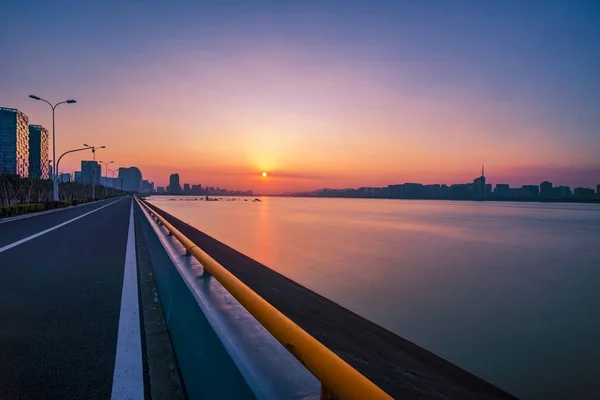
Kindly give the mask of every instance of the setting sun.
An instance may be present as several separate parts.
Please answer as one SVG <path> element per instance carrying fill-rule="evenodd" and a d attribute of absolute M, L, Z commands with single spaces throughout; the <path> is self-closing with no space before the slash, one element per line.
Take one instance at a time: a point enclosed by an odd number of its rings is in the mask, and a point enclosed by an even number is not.
<path fill-rule="evenodd" d="M 262 175 L 263 177 L 267 177 L 267 173 L 265 172 L 263 172 Z"/>

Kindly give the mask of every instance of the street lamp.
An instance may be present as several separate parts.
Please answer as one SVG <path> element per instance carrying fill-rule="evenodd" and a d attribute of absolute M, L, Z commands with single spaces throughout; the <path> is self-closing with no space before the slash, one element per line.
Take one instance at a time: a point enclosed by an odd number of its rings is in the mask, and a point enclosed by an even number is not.
<path fill-rule="evenodd" d="M 108 165 L 112 163 L 114 163 L 114 161 L 107 162 L 101 161 L 99 161 L 99 162 L 104 164 L 105 166 L 106 173 L 105 174 L 106 183 L 105 188 L 105 194 L 107 198 L 108 196 Z"/>
<path fill-rule="evenodd" d="M 67 99 L 69 100 L 59 102 L 53 105 L 50 102 L 35 95 L 29 95 L 29 97 L 35 100 L 42 101 L 48 104 L 52 109 L 52 127 L 53 149 L 53 182 L 54 180 L 53 189 L 53 200 L 58 202 L 58 190 L 57 169 L 56 156 L 55 133 L 55 109 L 61 104 L 73 104 L 77 101 L 73 99 Z"/>
<path fill-rule="evenodd" d="M 111 188 L 113 188 L 113 195 L 115 195 L 117 188 L 117 186 L 115 182 L 115 172 L 117 172 L 117 171 L 112 169 L 108 169 L 108 171 L 110 171 L 112 175 Z"/>
<path fill-rule="evenodd" d="M 60 161 L 64 155 L 71 153 L 85 150 L 89 150 L 89 147 L 82 147 L 84 148 L 80 148 L 67 151 L 61 155 L 58 159 L 56 163 L 56 166 L 58 169 Z M 55 180 L 56 184 L 54 189 L 54 193 L 56 193 L 56 197 L 55 201 L 58 201 L 58 182 L 59 181 Z"/>
<path fill-rule="evenodd" d="M 97 149 L 102 149 L 107 147 L 105 146 L 91 146 L 87 144 L 82 144 L 86 147 L 91 149 L 93 154 L 93 159 L 95 162 L 95 153 Z M 92 198 L 96 197 L 95 196 L 95 167 L 93 170 L 92 189 Z"/>

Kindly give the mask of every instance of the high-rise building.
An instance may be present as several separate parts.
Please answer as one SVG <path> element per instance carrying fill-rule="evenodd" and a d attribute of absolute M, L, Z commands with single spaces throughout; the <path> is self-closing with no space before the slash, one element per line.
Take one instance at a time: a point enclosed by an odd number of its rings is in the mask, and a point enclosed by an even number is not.
<path fill-rule="evenodd" d="M 164 187 L 159 186 L 158 188 L 157 186 L 157 193 L 160 194 L 164 194 L 166 191 Z"/>
<path fill-rule="evenodd" d="M 552 198 L 553 185 L 550 181 L 545 181 L 540 184 L 540 188 L 539 197 L 547 199 Z"/>
<path fill-rule="evenodd" d="M 82 176 L 81 171 L 75 171 L 74 174 L 74 182 L 78 183 L 82 183 Z"/>
<path fill-rule="evenodd" d="M 59 176 L 59 182 L 64 182 L 62 183 L 71 182 L 71 174 L 69 173 L 61 173 Z"/>
<path fill-rule="evenodd" d="M 45 179 L 49 179 L 49 170 L 48 166 L 49 156 L 49 134 L 47 129 L 40 125 L 29 125 L 29 178 Z"/>
<path fill-rule="evenodd" d="M 167 189 L 169 193 L 177 194 L 181 193 L 181 187 L 179 179 L 179 173 L 175 173 L 170 175 L 169 181 L 169 185 Z"/>
<path fill-rule="evenodd" d="M 596 194 L 599 199 L 600 197 L 600 184 L 598 184 L 596 188 Z"/>
<path fill-rule="evenodd" d="M 140 170 L 136 167 L 132 166 L 133 167 L 125 168 L 121 167 L 118 171 L 118 175 L 119 179 L 122 179 L 122 190 L 127 191 L 131 191 L 138 192 L 141 190 L 142 180 L 142 174 Z"/>
<path fill-rule="evenodd" d="M 101 171 L 101 167 L 99 163 L 95 161 L 85 160 L 81 160 L 81 182 L 85 184 L 98 184 L 99 182 Z"/>
<path fill-rule="evenodd" d="M 183 189 L 183 193 L 189 194 L 191 193 L 191 189 L 189 184 L 187 183 L 185 183 Z"/>
<path fill-rule="evenodd" d="M 29 119 L 25 114 L 16 109 L 6 108 L 0 108 L 0 173 L 15 174 L 22 177 L 28 177 L 29 173 Z"/>
<path fill-rule="evenodd" d="M 482 164 L 482 167 L 481 176 L 477 178 L 473 181 L 473 188 L 474 192 L 473 194 L 475 199 L 484 199 L 486 194 L 485 192 L 486 184 L 486 179 L 484 175 L 484 167 Z"/>

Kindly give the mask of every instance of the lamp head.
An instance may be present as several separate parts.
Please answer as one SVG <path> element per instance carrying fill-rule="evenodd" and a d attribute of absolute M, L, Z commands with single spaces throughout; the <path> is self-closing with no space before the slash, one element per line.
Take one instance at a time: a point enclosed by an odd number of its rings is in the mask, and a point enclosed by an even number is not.
<path fill-rule="evenodd" d="M 40 97 L 39 97 L 35 95 L 29 95 L 29 97 L 35 100 L 41 100 Z"/>
<path fill-rule="evenodd" d="M 66 103 L 71 104 L 76 103 L 76 100 L 72 99 L 68 99 L 70 100 L 66 100 Z"/>

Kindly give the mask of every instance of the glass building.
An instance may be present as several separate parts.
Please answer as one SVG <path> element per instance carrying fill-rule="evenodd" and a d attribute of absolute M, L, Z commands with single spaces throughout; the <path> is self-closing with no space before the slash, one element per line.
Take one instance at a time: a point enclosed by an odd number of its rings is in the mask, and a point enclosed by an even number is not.
<path fill-rule="evenodd" d="M 29 125 L 29 178 L 48 179 L 50 178 L 48 165 L 49 159 L 49 134 L 47 129 L 40 125 Z"/>
<path fill-rule="evenodd" d="M 0 108 L 0 173 L 16 174 L 22 177 L 28 177 L 29 173 L 29 119 L 25 114 L 16 109 L 8 108 Z"/>

